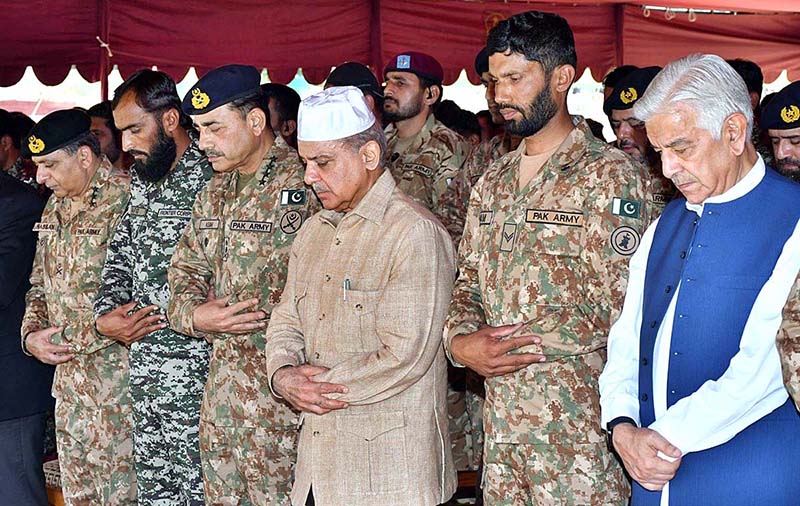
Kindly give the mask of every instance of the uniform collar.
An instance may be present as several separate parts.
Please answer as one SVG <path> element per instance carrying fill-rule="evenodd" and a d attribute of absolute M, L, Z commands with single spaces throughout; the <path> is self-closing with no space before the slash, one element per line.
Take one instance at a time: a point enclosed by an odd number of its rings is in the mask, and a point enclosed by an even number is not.
<path fill-rule="evenodd" d="M 577 168 L 578 163 L 584 156 L 588 150 L 591 142 L 598 142 L 591 132 L 589 126 L 581 116 L 572 116 L 574 127 L 542 168 L 542 174 L 545 170 L 549 170 L 562 174 L 569 174 Z M 526 145 L 523 138 L 519 145 L 513 153 L 513 163 L 508 166 L 513 166 L 519 163 L 522 155 L 524 154 Z"/>
<path fill-rule="evenodd" d="M 336 226 L 344 217 L 351 215 L 356 215 L 373 222 L 377 224 L 381 222 L 396 186 L 394 179 L 388 169 L 384 169 L 381 175 L 356 206 L 356 207 L 347 213 L 342 213 L 330 210 L 322 211 L 321 216 L 324 220 Z"/>
<path fill-rule="evenodd" d="M 413 140 L 405 152 L 415 152 L 424 144 L 428 141 L 432 134 L 432 131 L 438 122 L 435 118 L 434 114 L 431 112 L 419 132 L 415 135 Z M 387 138 L 394 138 L 398 136 L 397 130 L 394 124 L 393 124 L 388 127 L 386 132 Z"/>

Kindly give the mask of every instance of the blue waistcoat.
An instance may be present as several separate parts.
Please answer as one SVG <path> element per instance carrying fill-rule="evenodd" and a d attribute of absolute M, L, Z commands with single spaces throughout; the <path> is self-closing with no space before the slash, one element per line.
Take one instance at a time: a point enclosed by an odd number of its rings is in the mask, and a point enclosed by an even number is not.
<path fill-rule="evenodd" d="M 695 392 L 704 382 L 721 377 L 738 351 L 743 330 L 757 295 L 769 277 L 800 216 L 800 187 L 767 168 L 765 177 L 751 192 L 729 203 L 705 204 L 702 217 L 685 208 L 685 199 L 675 200 L 667 206 L 657 226 L 646 269 L 640 336 L 639 397 L 641 424 L 645 427 L 655 421 L 653 402 L 653 356 L 656 337 L 674 293 L 680 282 L 671 338 L 667 386 L 667 406 Z M 707 450 L 686 455 L 670 485 L 670 504 L 684 506 L 790 505 L 800 503 L 800 417 L 790 401 L 741 432 L 729 442 Z M 659 505 L 661 493 L 648 491 L 634 483 L 633 506 Z"/>

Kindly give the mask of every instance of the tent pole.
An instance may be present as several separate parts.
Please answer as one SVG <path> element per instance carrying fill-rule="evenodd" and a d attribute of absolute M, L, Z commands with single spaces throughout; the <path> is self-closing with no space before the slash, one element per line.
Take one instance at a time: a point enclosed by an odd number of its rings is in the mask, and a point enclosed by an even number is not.
<path fill-rule="evenodd" d="M 624 4 L 614 4 L 615 13 L 616 45 L 616 57 L 615 68 L 624 64 L 624 36 L 623 38 L 625 9 Z"/>
<path fill-rule="evenodd" d="M 104 101 L 108 99 L 109 88 L 108 81 L 108 76 L 110 72 L 110 64 L 108 52 L 106 48 L 101 46 L 99 49 L 99 76 L 101 84 L 101 95 L 100 100 Z M 98 4 L 98 32 L 101 39 L 109 44 L 109 22 L 108 4 L 107 0 L 97 0 Z"/>
<path fill-rule="evenodd" d="M 382 75 L 383 63 L 382 59 L 383 55 L 382 41 L 381 18 L 380 14 L 381 10 L 381 0 L 370 0 L 371 8 L 370 36 L 371 58 L 370 65 L 374 74 L 378 77 L 378 81 L 382 82 Z"/>

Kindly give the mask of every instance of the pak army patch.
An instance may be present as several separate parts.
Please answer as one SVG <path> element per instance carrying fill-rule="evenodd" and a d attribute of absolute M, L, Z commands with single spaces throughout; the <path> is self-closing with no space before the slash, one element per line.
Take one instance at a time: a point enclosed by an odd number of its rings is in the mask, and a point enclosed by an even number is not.
<path fill-rule="evenodd" d="M 583 213 L 572 211 L 564 211 L 537 209 L 526 209 L 526 223 L 536 223 L 543 224 L 562 225 L 574 227 L 583 227 L 584 217 Z"/>
<path fill-rule="evenodd" d="M 612 247 L 617 253 L 623 256 L 628 256 L 633 254 L 636 250 L 640 242 L 640 237 L 637 231 L 631 227 L 627 226 L 620 226 L 613 231 L 610 238 Z"/>
<path fill-rule="evenodd" d="M 614 197 L 612 201 L 612 214 L 614 215 L 633 218 L 639 218 L 640 216 L 641 202 Z"/>
<path fill-rule="evenodd" d="M 102 229 L 98 227 L 79 227 L 76 232 L 76 236 L 98 236 L 102 235 Z"/>
<path fill-rule="evenodd" d="M 272 231 L 273 222 L 245 221 L 247 220 L 236 220 L 230 222 L 229 229 L 232 231 L 255 232 L 264 233 L 268 233 Z"/>
<path fill-rule="evenodd" d="M 516 236 L 517 223 L 505 223 L 503 226 L 500 245 L 500 251 L 507 252 L 512 252 L 514 247 Z"/>
<path fill-rule="evenodd" d="M 281 206 L 295 206 L 304 205 L 306 202 L 306 189 L 283 189 L 281 192 Z"/>
<path fill-rule="evenodd" d="M 300 228 L 303 222 L 302 215 L 298 211 L 294 210 L 288 210 L 282 217 L 280 221 L 280 225 L 281 231 L 288 235 L 293 234 L 297 232 Z"/>

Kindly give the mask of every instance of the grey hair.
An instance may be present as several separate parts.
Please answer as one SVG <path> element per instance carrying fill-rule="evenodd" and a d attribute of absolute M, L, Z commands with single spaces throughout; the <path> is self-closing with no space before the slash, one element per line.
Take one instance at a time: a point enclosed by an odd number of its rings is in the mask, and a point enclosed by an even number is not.
<path fill-rule="evenodd" d="M 386 164 L 388 151 L 386 136 L 380 123 L 376 120 L 372 126 L 361 132 L 342 139 L 342 144 L 352 150 L 357 151 L 369 141 L 373 141 L 377 142 L 380 148 L 380 168 L 384 168 Z"/>
<path fill-rule="evenodd" d="M 747 121 L 747 139 L 751 138 L 753 126 L 753 111 L 746 85 L 740 75 L 720 56 L 709 54 L 693 54 L 668 63 L 648 87 L 642 98 L 634 106 L 633 111 L 635 117 L 646 122 L 654 115 L 672 110 L 678 103 L 686 104 L 696 112 L 698 126 L 709 132 L 715 140 L 721 138 L 724 120 L 733 113 L 742 113 Z"/>

